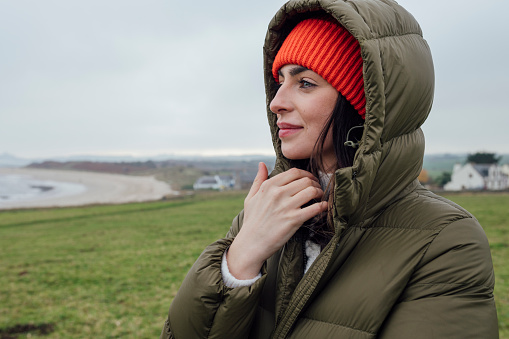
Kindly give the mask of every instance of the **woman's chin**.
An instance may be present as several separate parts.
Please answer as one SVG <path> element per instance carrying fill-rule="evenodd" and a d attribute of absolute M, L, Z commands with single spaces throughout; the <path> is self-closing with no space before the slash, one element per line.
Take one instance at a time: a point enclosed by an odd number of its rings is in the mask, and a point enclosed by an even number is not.
<path fill-rule="evenodd" d="M 311 153 L 293 150 L 289 150 L 282 147 L 282 152 L 284 156 L 288 159 L 293 160 L 301 160 L 310 158 L 311 154 Z"/>

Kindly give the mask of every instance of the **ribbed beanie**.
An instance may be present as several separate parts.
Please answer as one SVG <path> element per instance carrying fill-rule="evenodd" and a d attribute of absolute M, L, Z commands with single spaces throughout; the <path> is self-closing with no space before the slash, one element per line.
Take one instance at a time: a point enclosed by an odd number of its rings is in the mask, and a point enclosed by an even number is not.
<path fill-rule="evenodd" d="M 352 105 L 364 120 L 366 111 L 365 106 L 366 102 L 364 90 L 363 73 L 363 63 L 360 52 L 360 46 L 357 40 L 343 27 L 336 22 L 325 18 L 312 18 L 301 21 L 290 33 L 283 43 L 277 54 L 273 64 L 272 70 L 275 80 L 279 81 L 278 70 L 286 64 L 296 64 L 307 68 L 317 73 L 342 94 Z"/>

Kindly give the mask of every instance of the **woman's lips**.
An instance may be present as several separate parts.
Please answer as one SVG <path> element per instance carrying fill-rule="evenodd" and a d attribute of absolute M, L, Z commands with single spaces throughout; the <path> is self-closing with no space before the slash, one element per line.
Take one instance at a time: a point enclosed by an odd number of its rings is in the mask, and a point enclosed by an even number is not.
<path fill-rule="evenodd" d="M 278 123 L 279 130 L 278 134 L 279 138 L 283 138 L 294 134 L 298 132 L 303 128 L 302 126 L 294 125 L 286 123 Z"/>

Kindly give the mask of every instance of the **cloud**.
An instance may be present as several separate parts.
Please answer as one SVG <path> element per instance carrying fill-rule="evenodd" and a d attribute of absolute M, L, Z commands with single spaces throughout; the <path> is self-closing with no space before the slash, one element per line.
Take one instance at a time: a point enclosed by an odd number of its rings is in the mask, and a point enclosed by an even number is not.
<path fill-rule="evenodd" d="M 256 2 L 208 1 L 197 2 L 155 1 L 92 1 L 82 2 L 18 0 L 0 2 L 0 43 L 5 53 L 0 54 L 0 146 L 6 151 L 22 156 L 42 156 L 87 153 L 126 153 L 185 152 L 222 153 L 241 150 L 272 152 L 272 147 L 266 119 L 262 72 L 262 47 L 268 22 L 284 1 L 262 0 Z M 505 43 L 502 15 L 508 11 L 509 5 L 502 0 L 488 0 L 481 5 L 477 2 L 431 0 L 426 3 L 402 0 L 401 4 L 414 14 L 420 23 L 434 55 L 437 82 L 434 109 L 424 127 L 430 151 L 445 151 L 477 146 L 499 152 L 509 149 L 506 141 L 495 136 L 505 135 L 507 109 L 503 103 L 506 90 L 508 48 Z M 472 135 L 479 135 L 479 141 L 471 144 Z"/>

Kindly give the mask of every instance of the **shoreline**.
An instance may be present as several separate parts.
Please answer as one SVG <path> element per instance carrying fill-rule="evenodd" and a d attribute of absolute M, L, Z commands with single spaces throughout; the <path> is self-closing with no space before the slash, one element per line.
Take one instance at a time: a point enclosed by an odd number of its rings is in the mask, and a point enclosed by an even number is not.
<path fill-rule="evenodd" d="M 82 185 L 85 189 L 67 193 L 52 189 L 33 198 L 10 201 L 0 201 L 0 210 L 4 210 L 28 208 L 45 208 L 79 206 L 95 204 L 116 204 L 134 202 L 154 201 L 159 200 L 169 195 L 178 195 L 168 184 L 158 180 L 151 176 L 132 176 L 117 174 L 78 171 L 24 168 L 0 168 L 0 175 L 15 175 L 26 176 L 35 180 L 51 182 L 63 185 Z"/>

